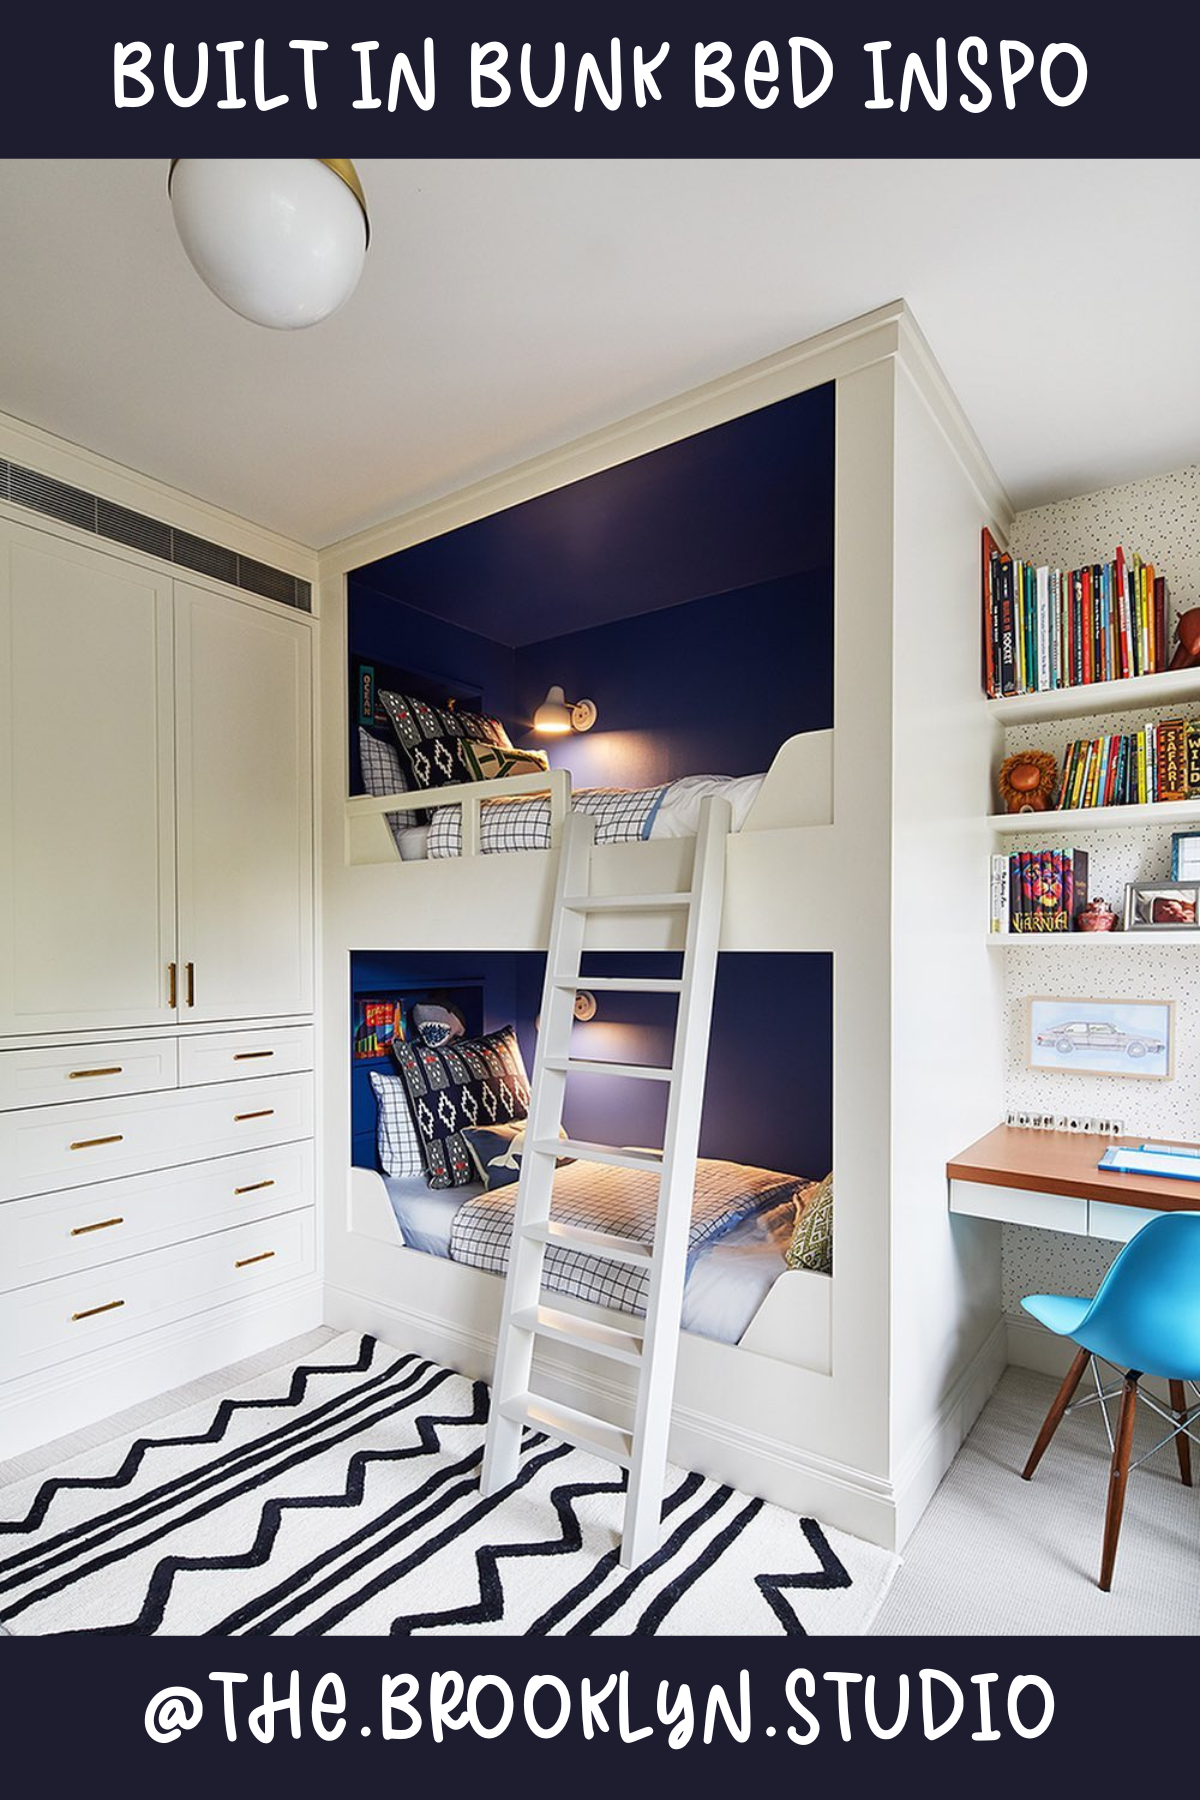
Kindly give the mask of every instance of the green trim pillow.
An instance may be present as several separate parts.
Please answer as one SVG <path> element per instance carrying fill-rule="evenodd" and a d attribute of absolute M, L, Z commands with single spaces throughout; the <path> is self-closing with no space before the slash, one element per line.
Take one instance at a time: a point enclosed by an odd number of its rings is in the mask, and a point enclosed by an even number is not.
<path fill-rule="evenodd" d="M 833 1215 L 833 1177 L 832 1172 L 821 1181 L 806 1188 L 791 1242 L 786 1253 L 786 1264 L 789 1269 L 801 1269 L 828 1274 L 832 1273 Z"/>

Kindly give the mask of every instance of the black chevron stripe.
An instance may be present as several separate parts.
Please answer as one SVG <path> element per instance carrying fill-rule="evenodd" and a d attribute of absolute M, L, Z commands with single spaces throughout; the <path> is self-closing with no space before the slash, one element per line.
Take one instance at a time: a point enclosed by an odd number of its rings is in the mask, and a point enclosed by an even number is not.
<path fill-rule="evenodd" d="M 475 1559 L 480 1598 L 476 1603 L 453 1610 L 399 1616 L 391 1622 L 389 1635 L 405 1636 L 430 1627 L 494 1622 L 505 1617 L 505 1594 L 498 1566 L 501 1559 L 554 1556 L 577 1553 L 582 1547 L 583 1533 L 574 1509 L 574 1501 L 584 1495 L 624 1492 L 625 1480 L 603 1482 L 583 1482 L 554 1488 L 550 1497 L 560 1528 L 560 1536 L 517 1545 L 485 1546 L 476 1552 Z"/>
<path fill-rule="evenodd" d="M 564 1635 L 591 1635 L 620 1609 L 624 1602 L 648 1577 L 673 1559 L 690 1537 L 722 1509 L 734 1493 L 732 1488 L 722 1484 L 689 1519 L 684 1520 L 654 1554 L 636 1567 L 608 1594 L 598 1601 L 594 1607 L 570 1626 Z"/>
<path fill-rule="evenodd" d="M 828 1542 L 818 1522 L 811 1518 L 802 1518 L 798 1523 L 821 1564 L 820 1570 L 777 1575 L 759 1574 L 756 1583 L 787 1635 L 808 1635 L 794 1610 L 783 1597 L 782 1589 L 834 1589 L 852 1586 L 852 1578 Z"/>
<path fill-rule="evenodd" d="M 342 1494 L 294 1495 L 265 1502 L 255 1538 L 248 1551 L 229 1555 L 165 1557 L 153 1570 L 139 1615 L 131 1622 L 81 1630 L 69 1635 L 154 1635 L 163 1621 L 177 1574 L 205 1571 L 255 1570 L 268 1564 L 286 1512 L 356 1508 L 363 1503 L 368 1468 L 375 1463 L 400 1462 L 439 1453 L 443 1449 L 436 1427 L 482 1423 L 486 1417 L 486 1388 L 479 1382 L 473 1407 L 469 1414 L 420 1415 L 416 1422 L 420 1443 L 389 1451 L 361 1451 L 353 1453 L 347 1465 L 345 1490 Z M 477 1449 L 451 1467 L 435 1471 L 421 1487 L 406 1495 L 392 1513 L 415 1508 L 458 1474 L 476 1468 L 482 1453 Z M 285 1584 L 244 1603 L 233 1615 L 206 1629 L 205 1635 L 231 1635 L 264 1607 Z M 327 1547 L 308 1569 L 323 1567 L 341 1553 L 341 1545 Z M 379 1520 L 366 1529 L 378 1529 Z"/>
<path fill-rule="evenodd" d="M 733 1520 L 724 1527 L 687 1569 L 674 1576 L 640 1616 L 631 1635 L 656 1635 L 663 1621 L 683 1596 L 705 1572 L 716 1564 L 728 1548 L 762 1509 L 762 1499 L 752 1499 Z"/>
<path fill-rule="evenodd" d="M 293 1370 L 287 1396 L 269 1398 L 220 1401 L 207 1432 L 168 1438 L 140 1437 L 133 1442 L 117 1471 L 109 1476 L 77 1477 L 52 1477 L 42 1484 L 23 1520 L 0 1521 L 0 1535 L 33 1532 L 39 1528 L 55 1495 L 71 1489 L 115 1490 L 130 1485 L 149 1449 L 166 1448 L 219 1443 L 237 1411 L 294 1408 L 303 1402 L 311 1375 L 360 1373 L 370 1366 L 376 1345 L 374 1337 L 363 1335 L 355 1363 L 348 1365 L 301 1364 Z M 18 1564 L 19 1555 L 0 1561 L 0 1571 Z M 65 1542 L 74 1533 L 65 1531 L 50 1543 Z M 38 1545 L 38 1552 L 47 1548 L 48 1544 Z"/>
<path fill-rule="evenodd" d="M 619 1545 L 599 1559 L 588 1574 L 527 1628 L 525 1635 L 546 1635 L 601 1585 L 619 1562 L 620 1549 Z M 703 1477 L 695 1473 L 687 1473 L 674 1491 L 665 1498 L 661 1516 L 663 1523 L 703 1485 Z M 627 1484 L 623 1477 L 621 1489 Z"/>
<path fill-rule="evenodd" d="M 559 1443 L 527 1459 L 514 1481 L 495 1495 L 481 1500 L 460 1519 L 429 1540 L 403 1560 L 380 1572 L 362 1588 L 355 1591 L 303 1629 L 303 1635 L 318 1635 L 327 1631 L 386 1588 L 401 1580 L 487 1516 L 528 1483 L 548 1464 L 573 1453 L 569 1444 Z M 390 1550 L 404 1533 L 397 1533 L 394 1538 L 377 1547 L 372 1559 L 376 1561 Z"/>
<path fill-rule="evenodd" d="M 181 1515 L 174 1515 L 132 1543 L 125 1543 L 60 1576 L 6 1608 L 2 1616 L 6 1619 L 14 1618 L 38 1601 L 58 1592 L 222 1507 L 262 1484 L 267 1477 L 262 1471 L 252 1470 L 238 1486 L 223 1488 Z M 289 1447 L 289 1453 L 269 1471 L 273 1479 L 314 1458 L 385 1419 L 416 1404 L 453 1375 L 450 1370 L 436 1369 L 416 1392 L 406 1392 L 399 1401 L 383 1396 L 372 1397 L 385 1402 L 375 1417 L 337 1421 L 340 1428 L 332 1435 L 304 1444 L 302 1448 Z"/>

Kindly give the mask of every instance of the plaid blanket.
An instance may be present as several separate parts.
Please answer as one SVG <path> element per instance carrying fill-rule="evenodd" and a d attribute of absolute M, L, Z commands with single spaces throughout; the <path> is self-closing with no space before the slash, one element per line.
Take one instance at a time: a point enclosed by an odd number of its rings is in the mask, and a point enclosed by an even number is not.
<path fill-rule="evenodd" d="M 658 1175 L 577 1161 L 556 1172 L 552 1216 L 557 1221 L 626 1237 L 648 1245 L 652 1242 L 659 1185 Z M 719 1238 L 745 1218 L 789 1198 L 801 1196 L 810 1183 L 799 1177 L 722 1160 L 698 1159 L 688 1259 L 701 1244 Z M 649 1285 L 649 1266 L 632 1266 L 556 1245 L 545 1252 L 543 1281 L 546 1288 L 628 1314 L 643 1314 Z M 516 1189 L 511 1185 L 465 1201 L 452 1222 L 450 1258 L 501 1275 L 508 1266 Z"/>
<path fill-rule="evenodd" d="M 666 789 L 666 785 L 642 790 L 607 789 L 579 790 L 572 795 L 572 810 L 590 812 L 596 819 L 596 843 L 634 842 L 646 838 Z M 486 800 L 480 808 L 480 847 L 483 854 L 551 848 L 550 804 L 547 797 Z M 432 814 L 427 854 L 430 859 L 456 857 L 461 854 L 461 808 L 455 805 L 435 808 Z"/>

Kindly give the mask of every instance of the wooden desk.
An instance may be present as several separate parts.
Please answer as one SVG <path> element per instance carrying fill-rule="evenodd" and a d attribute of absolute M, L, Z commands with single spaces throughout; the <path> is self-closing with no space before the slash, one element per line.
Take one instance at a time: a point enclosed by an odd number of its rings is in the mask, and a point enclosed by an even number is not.
<path fill-rule="evenodd" d="M 1055 1132 L 1001 1125 L 947 1163 L 951 1212 L 1126 1242 L 1154 1214 L 1169 1211 L 1200 1211 L 1200 1183 L 1104 1171 L 1096 1165 L 1111 1142 L 1137 1146 L 1145 1137 L 1110 1138 L 1094 1134 Z"/>

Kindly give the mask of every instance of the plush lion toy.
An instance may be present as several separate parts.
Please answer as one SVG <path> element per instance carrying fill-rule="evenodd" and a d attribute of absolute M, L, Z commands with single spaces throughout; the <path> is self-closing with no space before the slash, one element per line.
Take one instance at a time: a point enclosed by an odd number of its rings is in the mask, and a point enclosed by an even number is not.
<path fill-rule="evenodd" d="M 1007 813 L 1039 812 L 1049 809 L 1056 784 L 1057 768 L 1055 758 L 1048 753 L 1030 749 L 1007 757 L 1001 766 L 998 782 L 1001 802 Z"/>

